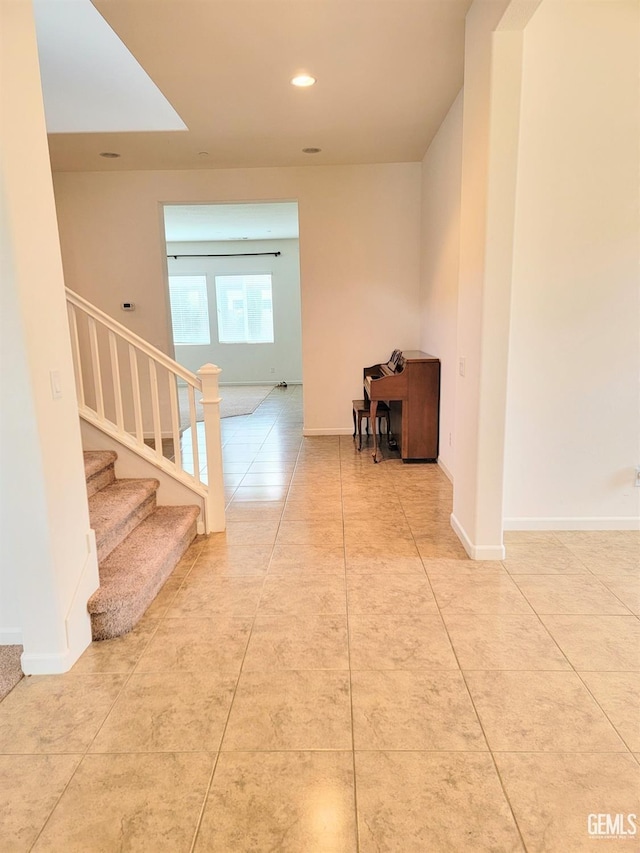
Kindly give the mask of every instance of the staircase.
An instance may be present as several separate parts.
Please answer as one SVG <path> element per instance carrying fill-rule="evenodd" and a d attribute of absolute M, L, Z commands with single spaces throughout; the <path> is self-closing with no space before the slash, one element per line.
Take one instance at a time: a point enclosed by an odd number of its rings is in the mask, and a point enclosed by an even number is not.
<path fill-rule="evenodd" d="M 112 451 L 87 451 L 84 456 L 91 526 L 95 532 L 99 567 L 100 586 L 88 602 L 94 640 L 110 639 L 128 632 L 137 624 L 196 535 L 196 524 L 199 513 L 198 506 L 157 506 L 156 497 L 159 481 L 155 479 L 116 479 L 115 472 L 116 453 Z"/>

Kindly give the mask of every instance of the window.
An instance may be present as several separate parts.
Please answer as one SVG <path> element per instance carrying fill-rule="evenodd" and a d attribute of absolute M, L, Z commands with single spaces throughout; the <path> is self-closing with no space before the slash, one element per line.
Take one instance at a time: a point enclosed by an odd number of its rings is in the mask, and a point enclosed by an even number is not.
<path fill-rule="evenodd" d="M 270 274 L 259 275 L 227 275 L 215 277 L 218 321 L 218 335 L 220 343 L 274 343 L 272 296 L 272 278 Z"/>
<path fill-rule="evenodd" d="M 169 292 L 174 345 L 205 345 L 210 344 L 210 331 L 208 307 L 206 275 L 177 276 L 169 276 Z"/>

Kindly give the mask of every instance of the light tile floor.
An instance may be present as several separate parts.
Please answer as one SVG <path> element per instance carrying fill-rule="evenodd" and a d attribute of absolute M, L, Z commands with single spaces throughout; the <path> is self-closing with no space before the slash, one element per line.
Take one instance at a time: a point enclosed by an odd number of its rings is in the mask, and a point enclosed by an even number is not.
<path fill-rule="evenodd" d="M 639 538 L 635 533 L 537 533 L 509 535 L 506 561 L 480 564 L 469 561 L 448 524 L 452 487 L 436 465 L 405 466 L 394 457 L 374 466 L 368 453 L 357 454 L 350 438 L 301 438 L 301 388 L 273 392 L 254 415 L 223 421 L 228 511 L 228 532 L 194 543 L 139 626 L 123 639 L 93 644 L 67 676 L 25 678 L 0 705 L 0 851 L 109 852 L 113 851 L 259 853 L 367 852 L 442 853 L 595 851 L 639 850 L 638 837 L 592 838 L 589 815 L 624 816 L 614 829 L 632 830 L 627 814 L 640 815 Z"/>

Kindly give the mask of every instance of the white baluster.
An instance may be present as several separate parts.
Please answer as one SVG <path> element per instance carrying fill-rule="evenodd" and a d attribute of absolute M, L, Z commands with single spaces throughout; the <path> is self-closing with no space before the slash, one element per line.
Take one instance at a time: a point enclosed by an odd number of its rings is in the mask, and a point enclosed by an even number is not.
<path fill-rule="evenodd" d="M 108 333 L 109 339 L 109 343 L 111 366 L 115 403 L 116 423 L 120 430 L 124 430 L 124 421 L 121 380 L 116 336 L 110 329 Z"/>
<path fill-rule="evenodd" d="M 174 455 L 174 459 L 175 465 L 183 471 L 180 435 L 180 416 L 177 389 L 177 378 L 174 373 L 168 372 L 168 377 L 170 401 Z"/>
<path fill-rule="evenodd" d="M 129 352 L 133 399 L 136 437 L 139 444 L 144 444 L 144 439 L 139 375 L 136 351 L 134 346 L 129 344 Z"/>
<path fill-rule="evenodd" d="M 197 482 L 201 483 L 200 474 L 199 455 L 197 431 L 195 400 L 194 386 L 188 383 L 188 394 L 190 418 L 190 425 L 192 442 L 192 446 L 194 470 L 194 476 Z"/>
<path fill-rule="evenodd" d="M 206 514 L 206 532 L 219 532 L 225 530 L 225 512 L 224 489 L 222 458 L 222 448 L 219 405 L 220 403 L 218 379 L 221 369 L 214 364 L 206 364 L 196 372 L 202 383 L 205 438 L 207 461 L 208 487 L 208 494 Z"/>
<path fill-rule="evenodd" d="M 96 412 L 101 419 L 104 419 L 105 412 L 104 407 L 104 399 L 100 363 L 99 348 L 96 323 L 92 317 L 88 317 L 88 325 L 93 375 L 93 380 L 95 396 Z"/>
<path fill-rule="evenodd" d="M 81 354 L 79 341 L 78 324 L 76 308 L 72 303 L 68 303 L 71 338 L 73 361 L 76 384 L 76 389 L 79 407 L 85 407 L 85 402 L 84 384 L 83 380 Z"/>
<path fill-rule="evenodd" d="M 148 363 L 150 384 L 152 411 L 155 451 L 157 456 L 163 457 L 161 422 L 158 387 L 157 374 L 155 361 L 149 358 Z"/>

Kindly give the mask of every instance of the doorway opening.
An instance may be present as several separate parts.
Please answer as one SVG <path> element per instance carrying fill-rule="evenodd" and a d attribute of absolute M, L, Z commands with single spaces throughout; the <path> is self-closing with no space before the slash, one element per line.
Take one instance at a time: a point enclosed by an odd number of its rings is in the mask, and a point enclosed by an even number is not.
<path fill-rule="evenodd" d="M 222 370 L 220 385 L 275 386 L 279 384 L 302 384 L 302 338 L 301 321 L 298 208 L 297 201 L 255 203 L 164 204 L 164 224 L 167 260 L 167 278 L 170 331 L 176 361 L 193 372 L 206 363 L 217 364 Z"/>

